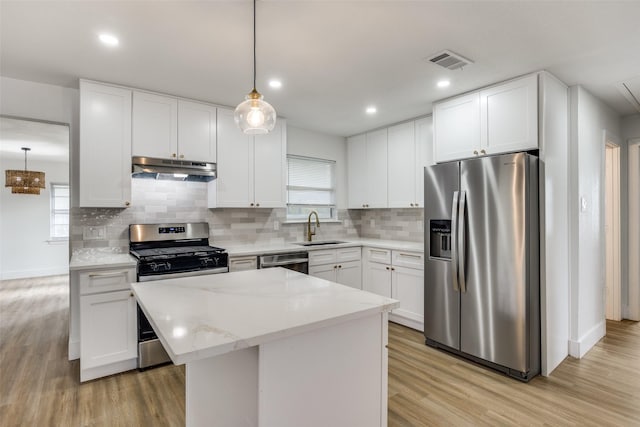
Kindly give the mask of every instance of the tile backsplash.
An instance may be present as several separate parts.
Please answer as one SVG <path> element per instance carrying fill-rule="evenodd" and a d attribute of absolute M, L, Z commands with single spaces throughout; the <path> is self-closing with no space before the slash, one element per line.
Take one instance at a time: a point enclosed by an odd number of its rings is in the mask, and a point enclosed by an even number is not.
<path fill-rule="evenodd" d="M 302 241 L 305 236 L 306 224 L 298 223 L 284 223 L 286 219 L 286 209 L 223 208 L 207 209 L 207 183 L 160 181 L 148 179 L 133 179 L 132 184 L 132 198 L 130 207 L 126 209 L 98 208 L 73 208 L 71 220 L 71 250 L 96 247 L 110 247 L 119 248 L 125 253 L 128 249 L 128 225 L 138 223 L 186 222 L 208 222 L 210 227 L 210 239 L 212 244 L 224 247 L 224 243 L 252 243 L 261 241 L 272 243 Z M 315 240 L 355 238 L 359 237 L 361 211 L 339 210 L 338 215 L 339 223 L 324 222 L 316 231 Z M 101 238 L 95 239 L 95 231 L 97 227 L 106 229 L 105 234 L 99 233 Z"/>
<path fill-rule="evenodd" d="M 369 209 L 361 211 L 360 219 L 359 236 L 363 238 L 372 238 L 388 240 L 394 240 L 420 242 L 424 241 L 423 224 L 423 209 L 407 208 L 399 208 L 395 209 Z"/>

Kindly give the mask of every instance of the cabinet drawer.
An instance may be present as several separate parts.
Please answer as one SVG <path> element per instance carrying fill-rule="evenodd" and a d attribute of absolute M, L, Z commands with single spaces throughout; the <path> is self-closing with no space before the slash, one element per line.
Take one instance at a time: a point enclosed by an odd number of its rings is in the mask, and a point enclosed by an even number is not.
<path fill-rule="evenodd" d="M 418 269 L 423 270 L 424 268 L 424 254 L 415 252 L 399 251 L 392 251 L 392 265 Z"/>
<path fill-rule="evenodd" d="M 351 247 L 349 248 L 344 248 L 336 249 L 336 262 L 361 261 L 361 247 Z"/>
<path fill-rule="evenodd" d="M 309 251 L 309 264 L 310 266 L 326 264 L 335 263 L 336 261 L 336 252 L 335 248 L 330 250 Z"/>
<path fill-rule="evenodd" d="M 119 268 L 117 269 L 109 269 L 80 272 L 79 275 L 80 294 L 83 295 L 121 290 L 129 290 L 131 283 L 136 281 L 136 268 Z"/>
<path fill-rule="evenodd" d="M 365 254 L 365 259 L 371 262 L 390 264 L 391 262 L 391 250 L 386 249 L 370 248 L 364 248 Z"/>
<path fill-rule="evenodd" d="M 257 256 L 249 256 L 245 257 L 229 257 L 229 271 L 231 272 L 238 271 L 253 270 L 258 268 L 257 260 Z"/>

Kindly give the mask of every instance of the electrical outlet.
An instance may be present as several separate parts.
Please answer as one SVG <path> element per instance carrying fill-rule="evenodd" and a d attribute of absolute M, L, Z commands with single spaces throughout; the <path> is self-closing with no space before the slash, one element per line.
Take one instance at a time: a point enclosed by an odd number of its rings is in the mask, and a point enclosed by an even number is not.
<path fill-rule="evenodd" d="M 83 226 L 83 240 L 106 240 L 106 226 Z"/>
<path fill-rule="evenodd" d="M 278 231 L 280 227 L 280 225 L 279 221 L 274 221 L 273 226 L 274 231 Z"/>

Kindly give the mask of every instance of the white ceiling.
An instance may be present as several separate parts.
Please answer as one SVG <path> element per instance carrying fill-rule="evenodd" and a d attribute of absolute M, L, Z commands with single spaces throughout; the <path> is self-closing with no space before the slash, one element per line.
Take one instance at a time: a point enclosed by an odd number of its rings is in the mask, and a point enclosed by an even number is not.
<path fill-rule="evenodd" d="M 292 1 L 264 0 L 258 1 L 258 89 L 291 125 L 337 135 L 346 136 L 429 113 L 433 101 L 522 74 L 545 68 L 569 85 L 581 84 L 622 115 L 636 113 L 634 107 L 617 88 L 621 82 L 640 76 L 640 1 L 376 1 Z M 4 76 L 77 88 L 80 77 L 147 89 L 232 106 L 237 105 L 251 88 L 251 2 L 246 0 L 212 1 L 1 1 L 0 6 L 0 73 Z M 424 58 L 447 48 L 476 62 L 462 70 L 449 71 L 427 62 Z M 101 31 L 112 32 L 120 38 L 120 47 L 107 49 L 96 40 Z M 273 77 L 281 78 L 284 86 L 277 91 L 268 87 L 267 80 Z M 435 82 L 444 76 L 453 82 L 448 89 L 436 89 Z M 377 106 L 378 114 L 368 117 L 363 110 L 369 105 Z"/>

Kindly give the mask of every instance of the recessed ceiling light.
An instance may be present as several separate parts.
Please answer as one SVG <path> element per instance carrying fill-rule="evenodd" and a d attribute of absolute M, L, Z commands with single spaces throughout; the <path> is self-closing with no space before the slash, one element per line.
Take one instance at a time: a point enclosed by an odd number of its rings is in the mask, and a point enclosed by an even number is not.
<path fill-rule="evenodd" d="M 99 35 L 99 40 L 104 44 L 108 46 L 112 46 L 113 47 L 118 46 L 119 42 L 118 38 L 110 34 L 104 33 Z"/>
<path fill-rule="evenodd" d="M 367 107 L 365 111 L 366 111 L 367 114 L 375 114 L 377 112 L 377 108 L 373 106 L 368 106 L 370 107 Z"/>
<path fill-rule="evenodd" d="M 272 79 L 274 80 L 270 80 L 269 83 L 268 83 L 271 88 L 278 89 L 282 87 L 282 82 L 279 80 L 278 80 Z"/>
<path fill-rule="evenodd" d="M 437 87 L 441 88 L 445 88 L 451 85 L 449 80 L 441 80 L 437 82 Z"/>

